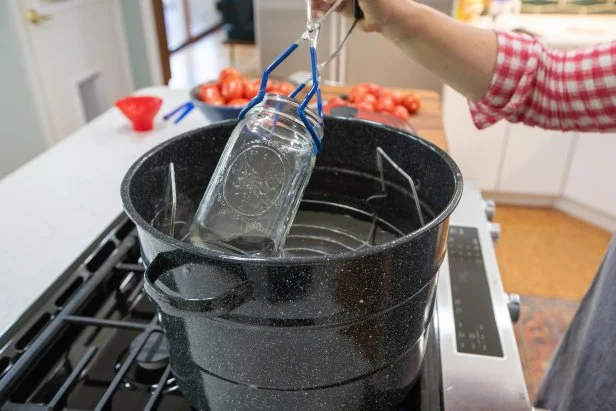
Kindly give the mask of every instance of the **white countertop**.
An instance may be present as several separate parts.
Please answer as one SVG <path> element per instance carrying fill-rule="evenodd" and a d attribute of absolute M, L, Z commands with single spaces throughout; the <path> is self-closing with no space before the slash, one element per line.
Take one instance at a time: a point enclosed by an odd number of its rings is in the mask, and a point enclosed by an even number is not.
<path fill-rule="evenodd" d="M 0 181 L 0 262 L 0 335 L 4 334 L 20 316 L 84 251 L 123 211 L 120 193 L 120 184 L 128 168 L 146 151 L 164 141 L 188 130 L 207 125 L 208 121 L 196 108 L 177 125 L 162 122 L 162 116 L 188 99 L 188 91 L 171 90 L 165 87 L 151 87 L 134 93 L 160 96 L 164 101 L 158 115 L 155 130 L 138 134 L 131 130 L 127 121 L 117 109 L 113 108 Z"/>

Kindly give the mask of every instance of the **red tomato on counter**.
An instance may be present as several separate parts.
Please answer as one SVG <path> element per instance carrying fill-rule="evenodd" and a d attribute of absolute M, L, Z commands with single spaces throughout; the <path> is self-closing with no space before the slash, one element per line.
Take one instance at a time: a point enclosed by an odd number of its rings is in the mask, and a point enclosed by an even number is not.
<path fill-rule="evenodd" d="M 404 96 L 401 103 L 403 104 L 410 114 L 416 113 L 419 110 L 421 105 L 420 102 L 419 98 L 413 94 L 406 94 L 408 95 Z"/>
<path fill-rule="evenodd" d="M 287 95 L 287 96 L 292 93 L 295 89 L 295 87 L 290 83 L 284 82 L 278 84 L 274 86 L 274 88 L 273 92 L 276 92 L 283 95 Z"/>
<path fill-rule="evenodd" d="M 210 102 L 214 100 L 222 100 L 220 92 L 216 84 L 208 84 L 202 85 L 199 89 L 198 96 L 201 101 L 211 104 Z"/>
<path fill-rule="evenodd" d="M 229 101 L 235 99 L 242 98 L 244 93 L 242 80 L 238 77 L 228 76 L 222 81 L 221 88 L 221 96 L 225 101 Z"/>
<path fill-rule="evenodd" d="M 240 107 L 246 106 L 249 102 L 249 100 L 242 98 L 238 98 L 231 100 L 226 104 L 229 106 L 242 106 Z"/>
<path fill-rule="evenodd" d="M 368 94 L 363 97 L 362 102 L 373 105 L 373 106 L 375 105 L 377 101 L 377 97 L 371 94 Z"/>
<path fill-rule="evenodd" d="M 241 78 L 241 75 L 238 70 L 235 69 L 231 67 L 226 67 L 228 68 L 225 68 L 220 72 L 217 81 L 218 85 L 222 85 L 224 81 L 227 77 L 232 77 Z"/>
<path fill-rule="evenodd" d="M 359 110 L 363 111 L 374 112 L 375 110 L 374 104 L 369 103 L 365 101 L 360 101 L 355 104 L 355 107 Z"/>
<path fill-rule="evenodd" d="M 252 82 L 248 82 L 244 88 L 244 92 L 243 97 L 249 100 L 250 100 L 257 96 L 259 91 L 260 83 L 260 81 L 254 81 Z"/>
<path fill-rule="evenodd" d="M 351 103 L 356 103 L 354 102 L 360 101 L 367 95 L 369 94 L 367 87 L 364 86 L 360 84 L 355 86 L 350 89 L 348 98 Z"/>
<path fill-rule="evenodd" d="M 365 86 L 368 90 L 368 92 L 376 97 L 378 97 L 381 91 L 381 90 L 385 89 L 383 87 L 373 83 L 364 83 Z"/>
<path fill-rule="evenodd" d="M 402 93 L 398 91 L 394 90 L 390 93 L 393 98 L 396 105 L 401 105 L 404 97 Z"/>
<path fill-rule="evenodd" d="M 407 109 L 402 105 L 397 105 L 392 112 L 393 115 L 403 120 L 408 120 L 410 119 L 410 115 Z"/>
<path fill-rule="evenodd" d="M 374 107 L 377 112 L 388 113 L 392 113 L 396 105 L 395 104 L 394 100 L 391 96 L 385 95 L 381 97 L 379 97 L 379 98 L 375 104 Z"/>
<path fill-rule="evenodd" d="M 327 105 L 332 107 L 341 106 L 345 106 L 348 104 L 347 101 L 339 97 L 337 97 L 330 99 L 327 103 Z"/>
<path fill-rule="evenodd" d="M 225 105 L 225 100 L 220 96 L 216 97 L 214 97 L 204 102 L 208 103 L 206 104 L 217 105 Z"/>

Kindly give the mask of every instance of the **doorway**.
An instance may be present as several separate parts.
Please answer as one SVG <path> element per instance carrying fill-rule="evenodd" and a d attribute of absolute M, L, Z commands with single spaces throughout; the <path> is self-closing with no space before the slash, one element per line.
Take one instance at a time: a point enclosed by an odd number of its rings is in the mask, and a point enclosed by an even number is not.
<path fill-rule="evenodd" d="M 256 58 L 252 6 L 252 0 L 152 0 L 163 79 L 163 83 L 173 88 L 185 89 L 216 78 L 219 72 L 225 67 L 232 66 L 243 72 L 252 73 L 256 65 Z"/>

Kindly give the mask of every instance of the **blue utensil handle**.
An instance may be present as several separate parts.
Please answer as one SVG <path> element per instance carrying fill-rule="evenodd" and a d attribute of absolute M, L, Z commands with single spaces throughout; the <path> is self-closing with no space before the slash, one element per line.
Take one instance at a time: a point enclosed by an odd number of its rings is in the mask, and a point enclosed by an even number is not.
<path fill-rule="evenodd" d="M 318 67 L 316 51 L 315 47 L 311 45 L 310 50 L 311 64 L 313 81 L 312 87 L 297 110 L 298 115 L 308 130 L 313 140 L 314 146 L 314 150 L 317 155 L 321 152 L 321 142 L 314 128 L 306 116 L 304 111 L 312 97 L 316 94 L 317 96 L 317 107 L 319 115 L 322 121 L 322 102 L 321 100 Z"/>
<path fill-rule="evenodd" d="M 247 112 L 255 106 L 262 101 L 265 95 L 266 91 L 267 82 L 271 73 L 277 66 L 297 49 L 299 45 L 296 41 L 284 51 L 267 67 L 263 73 L 260 87 L 258 95 L 253 98 L 241 111 L 238 117 L 238 120 L 242 120 Z"/>
<path fill-rule="evenodd" d="M 167 120 L 184 108 L 188 106 L 188 105 L 193 103 L 189 102 L 186 102 L 179 106 L 169 113 L 164 116 L 163 119 L 166 120 Z"/>
<path fill-rule="evenodd" d="M 175 120 L 174 124 L 178 124 L 183 118 L 191 112 L 194 107 L 194 103 L 190 102 L 186 104 L 186 106 L 185 111 Z"/>

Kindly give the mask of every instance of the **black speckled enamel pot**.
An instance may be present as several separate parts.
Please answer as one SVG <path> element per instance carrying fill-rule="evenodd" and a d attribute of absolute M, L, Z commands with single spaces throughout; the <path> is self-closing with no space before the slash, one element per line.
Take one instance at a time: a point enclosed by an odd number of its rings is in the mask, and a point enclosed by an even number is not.
<path fill-rule="evenodd" d="M 445 255 L 449 217 L 461 197 L 462 179 L 458 167 L 445 152 L 420 138 L 371 122 L 327 117 L 325 127 L 324 145 L 291 232 L 303 222 L 317 222 L 324 203 L 342 204 L 357 210 L 368 210 L 365 199 L 380 191 L 375 151 L 379 146 L 416 181 L 427 223 L 421 227 L 404 177 L 394 172 L 387 173 L 388 198 L 375 206 L 379 216 L 404 233 L 375 246 L 346 248 L 333 255 L 304 255 L 259 259 L 217 254 L 174 239 L 151 226 L 159 207 L 170 161 L 174 163 L 180 202 L 194 212 L 236 121 L 218 123 L 186 133 L 158 146 L 139 159 L 128 172 L 121 187 L 125 210 L 138 227 L 143 259 L 147 265 L 145 289 L 156 305 L 169 343 L 172 368 L 181 390 L 196 408 L 206 410 L 393 410 L 406 396 L 418 374 L 424 354 L 426 331 L 432 317 L 438 271 Z M 362 221 L 361 213 L 356 213 L 339 221 Z M 372 222 L 365 213 L 363 225 Z M 336 214 L 328 208 L 323 215 Z"/>

